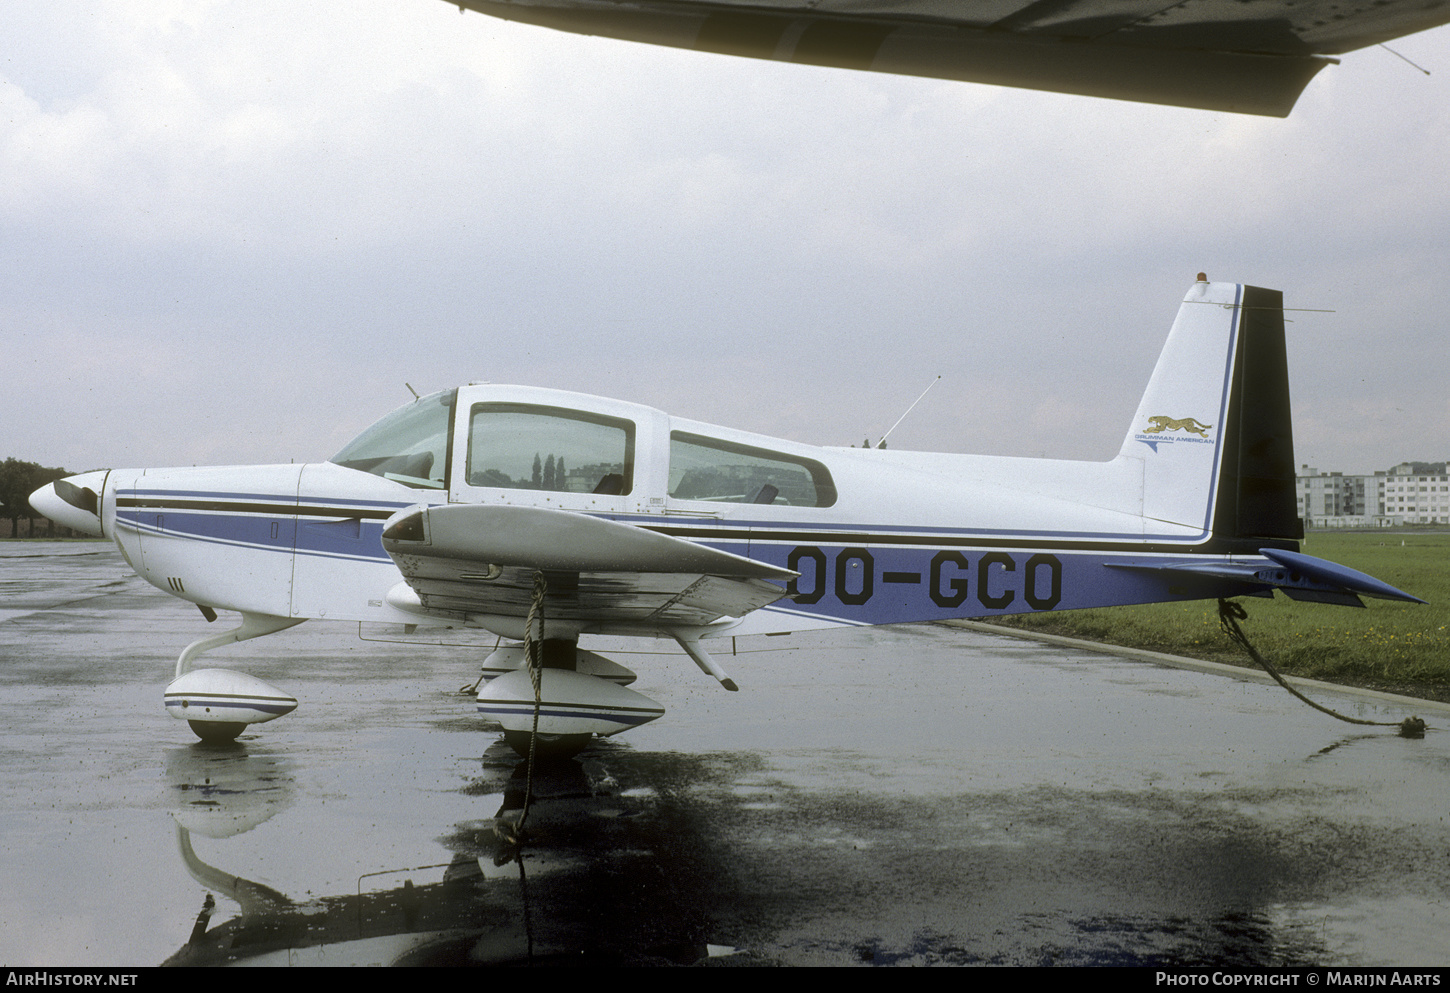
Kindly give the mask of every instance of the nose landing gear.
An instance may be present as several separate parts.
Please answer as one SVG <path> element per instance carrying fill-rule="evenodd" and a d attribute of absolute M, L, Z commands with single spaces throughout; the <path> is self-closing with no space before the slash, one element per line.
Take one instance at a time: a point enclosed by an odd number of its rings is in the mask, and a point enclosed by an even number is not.
<path fill-rule="evenodd" d="M 210 743 L 231 741 L 249 725 L 275 719 L 296 710 L 298 701 L 262 680 L 247 674 L 220 668 L 192 669 L 192 661 L 209 649 L 286 629 L 302 622 L 302 618 L 286 618 L 261 614 L 243 613 L 242 622 L 237 628 L 197 640 L 184 649 L 177 663 L 176 676 L 165 690 L 164 701 L 167 711 L 174 717 L 185 720 L 201 740 Z"/>

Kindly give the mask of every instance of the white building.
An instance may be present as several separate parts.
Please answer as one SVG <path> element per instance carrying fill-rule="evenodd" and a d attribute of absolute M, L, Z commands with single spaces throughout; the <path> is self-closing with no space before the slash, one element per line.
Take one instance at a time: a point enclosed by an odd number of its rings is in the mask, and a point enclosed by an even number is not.
<path fill-rule="evenodd" d="M 1298 512 L 1306 527 L 1332 528 L 1347 527 L 1387 527 L 1395 523 L 1384 515 L 1382 496 L 1384 474 L 1364 475 L 1347 475 L 1337 472 L 1322 472 L 1304 464 L 1297 475 L 1296 488 Z"/>
<path fill-rule="evenodd" d="M 1393 467 L 1382 477 L 1383 495 L 1383 513 L 1395 524 L 1450 523 L 1450 462 L 1404 462 Z"/>
<path fill-rule="evenodd" d="M 1321 472 L 1310 466 L 1302 465 L 1295 481 L 1299 515 L 1307 527 L 1331 528 L 1342 527 L 1386 527 L 1407 524 L 1450 524 L 1450 462 L 1406 462 L 1370 475 L 1347 475 L 1336 472 Z"/>

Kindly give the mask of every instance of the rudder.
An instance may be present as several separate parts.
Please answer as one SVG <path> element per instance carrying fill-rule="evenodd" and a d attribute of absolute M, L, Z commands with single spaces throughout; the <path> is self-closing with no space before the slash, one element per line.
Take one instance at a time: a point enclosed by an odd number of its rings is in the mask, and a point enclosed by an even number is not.
<path fill-rule="evenodd" d="M 1282 544 L 1294 549 L 1303 532 L 1297 506 L 1290 398 L 1282 292 L 1245 285 L 1240 310 L 1240 332 L 1225 433 L 1222 473 L 1213 520 L 1215 539 L 1246 540 L 1256 549 L 1266 544 Z"/>

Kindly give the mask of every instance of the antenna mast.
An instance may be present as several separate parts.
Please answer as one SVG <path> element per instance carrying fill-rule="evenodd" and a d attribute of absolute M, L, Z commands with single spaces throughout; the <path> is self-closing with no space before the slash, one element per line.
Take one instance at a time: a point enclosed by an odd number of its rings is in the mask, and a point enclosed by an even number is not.
<path fill-rule="evenodd" d="M 878 449 L 884 449 L 886 440 L 889 435 L 921 401 L 934 385 L 940 380 L 941 376 L 937 375 L 929 384 L 926 388 L 901 416 L 881 438 L 875 447 Z"/>

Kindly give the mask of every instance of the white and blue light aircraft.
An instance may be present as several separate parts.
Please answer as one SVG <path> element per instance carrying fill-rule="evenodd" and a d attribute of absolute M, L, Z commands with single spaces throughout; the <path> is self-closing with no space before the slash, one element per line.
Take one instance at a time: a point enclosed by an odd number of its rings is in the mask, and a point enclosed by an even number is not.
<path fill-rule="evenodd" d="M 681 419 L 632 403 L 533 387 L 472 385 L 424 397 L 384 417 L 328 461 L 318 464 L 103 470 L 72 476 L 35 492 L 31 503 L 59 524 L 113 539 L 132 568 L 159 589 L 197 604 L 209 621 L 222 609 L 241 613 L 239 626 L 185 647 L 164 697 L 167 709 L 206 739 L 224 739 L 295 709 L 294 698 L 242 672 L 192 666 L 201 652 L 315 619 L 480 628 L 512 640 L 539 639 L 542 673 L 538 710 L 523 646 L 507 644 L 488 657 L 477 706 L 523 751 L 532 739 L 564 752 L 661 716 L 660 705 L 625 686 L 633 673 L 577 645 L 588 635 L 652 636 L 672 640 L 728 690 L 736 687 L 707 649 L 713 638 L 1282 592 L 1295 599 L 1361 606 L 1359 595 L 1414 602 L 1415 598 L 1362 573 L 1300 553 L 1281 293 L 1208 280 L 1191 286 L 1116 458 L 1100 463 L 813 446 Z"/>

